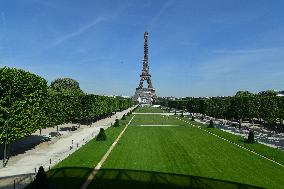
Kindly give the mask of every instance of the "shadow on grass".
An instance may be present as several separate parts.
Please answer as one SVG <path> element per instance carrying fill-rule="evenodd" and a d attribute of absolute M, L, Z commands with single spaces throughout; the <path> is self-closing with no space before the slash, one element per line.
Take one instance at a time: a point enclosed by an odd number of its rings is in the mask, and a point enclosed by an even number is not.
<path fill-rule="evenodd" d="M 151 188 L 160 189 L 180 189 L 184 188 L 199 189 L 221 189 L 225 188 L 240 189 L 255 189 L 260 187 L 222 180 L 196 176 L 176 174 L 169 173 L 165 173 L 149 171 L 122 170 L 117 169 L 103 169 L 99 171 L 94 180 L 88 188 L 101 188 L 108 189 L 123 188 L 147 189 Z"/>
<path fill-rule="evenodd" d="M 227 181 L 210 178 L 188 175 L 165 173 L 149 171 L 123 170 L 124 169 L 102 169 L 96 174 L 95 178 L 89 186 L 88 189 L 98 188 L 107 189 L 116 189 L 120 188 L 127 189 L 180 189 L 186 188 L 197 189 L 259 189 L 263 187 L 261 187 L 238 183 L 236 182 Z M 67 189 L 80 188 L 92 170 L 88 168 L 74 167 L 68 167 L 64 168 L 59 168 L 48 171 L 49 188 L 52 189 Z"/>
<path fill-rule="evenodd" d="M 51 189 L 80 189 L 86 179 L 92 171 L 94 169 L 82 167 L 65 167 L 63 168 L 55 168 L 48 171 L 47 170 L 48 184 L 48 188 Z M 33 182 L 24 189 L 35 189 L 37 188 L 33 186 Z"/>

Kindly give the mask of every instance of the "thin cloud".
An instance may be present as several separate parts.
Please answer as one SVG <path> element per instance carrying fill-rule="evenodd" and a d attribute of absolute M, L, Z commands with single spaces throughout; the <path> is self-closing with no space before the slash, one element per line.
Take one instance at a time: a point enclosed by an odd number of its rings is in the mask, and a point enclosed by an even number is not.
<path fill-rule="evenodd" d="M 90 22 L 84 25 L 80 28 L 76 30 L 59 37 L 53 41 L 50 47 L 54 47 L 59 45 L 73 38 L 82 34 L 88 30 L 102 23 L 118 17 L 121 14 L 129 7 L 133 4 L 131 3 L 127 3 L 120 7 L 114 12 L 113 13 L 106 16 L 100 16 L 96 18 Z"/>
<path fill-rule="evenodd" d="M 254 54 L 263 53 L 276 52 L 281 50 L 282 52 L 283 48 L 284 47 L 275 47 L 271 48 L 265 48 L 251 49 L 247 49 L 231 50 L 219 49 L 211 51 L 215 54 Z"/>
<path fill-rule="evenodd" d="M 72 38 L 73 38 L 82 34 L 93 27 L 107 20 L 107 18 L 103 17 L 99 17 L 97 18 L 91 22 L 85 25 L 77 30 L 67 34 L 58 38 L 53 42 L 51 46 L 57 46 Z"/>

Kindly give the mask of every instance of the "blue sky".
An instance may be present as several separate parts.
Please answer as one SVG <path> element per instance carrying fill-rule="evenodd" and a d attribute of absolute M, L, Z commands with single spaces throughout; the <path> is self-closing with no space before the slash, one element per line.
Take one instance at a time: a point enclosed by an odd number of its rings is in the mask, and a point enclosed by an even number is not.
<path fill-rule="evenodd" d="M 84 92 L 102 94 L 133 95 L 139 81 L 139 76 L 142 68 L 143 50 L 143 33 L 147 29 L 149 33 L 149 61 L 153 84 L 159 96 L 205 96 L 232 95 L 241 90 L 248 90 L 254 92 L 270 89 L 284 90 L 284 1 L 280 0 L 147 0 L 99 0 L 0 0 L 0 67 L 4 66 L 21 68 L 39 75 L 50 81 L 60 77 L 70 77 L 78 80 Z"/>

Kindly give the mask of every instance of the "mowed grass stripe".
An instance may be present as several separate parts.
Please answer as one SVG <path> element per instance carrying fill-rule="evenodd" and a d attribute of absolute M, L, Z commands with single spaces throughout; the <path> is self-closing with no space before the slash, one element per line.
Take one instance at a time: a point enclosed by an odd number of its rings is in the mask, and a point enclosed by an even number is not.
<path fill-rule="evenodd" d="M 145 106 L 147 107 L 141 107 L 137 108 L 134 112 L 141 113 L 164 113 L 165 111 L 160 108 L 155 107 L 151 107 Z"/>
<path fill-rule="evenodd" d="M 86 189 L 93 179 L 94 177 L 97 173 L 103 164 L 107 159 L 110 154 L 115 147 L 118 142 L 124 133 L 135 116 L 135 114 L 130 120 L 128 123 L 118 136 L 110 147 L 106 153 L 98 163 L 91 173 L 89 175 L 87 179 L 83 185 L 82 185 L 81 189 Z"/>
<path fill-rule="evenodd" d="M 284 184 L 284 173 L 283 168 L 277 165 L 227 142 L 219 139 L 212 135 L 204 132 L 197 128 L 185 127 L 129 127 L 128 129 L 102 168 L 107 169 L 137 170 L 163 172 L 162 173 L 192 175 L 199 176 L 260 186 L 268 188 L 281 188 Z M 133 121 L 139 123 L 136 117 Z M 146 114 L 143 119 L 147 119 Z M 95 185 L 95 181 L 91 185 Z"/>
<path fill-rule="evenodd" d="M 243 146 L 229 140 L 223 137 L 219 136 L 219 135 L 212 132 L 211 131 L 210 129 L 204 130 L 206 129 L 202 129 L 201 127 L 197 127 L 204 131 L 216 137 L 220 138 L 220 139 L 230 143 L 238 147 L 248 151 L 263 158 L 276 164 L 282 167 L 284 167 L 284 165 L 283 165 L 280 163 L 263 155 L 258 153 Z M 192 124 L 191 125 L 195 127 L 197 126 L 193 124 Z"/>
<path fill-rule="evenodd" d="M 186 126 L 187 124 L 183 122 L 178 120 L 174 117 L 173 116 L 157 115 L 158 114 L 151 115 L 144 115 L 136 114 L 136 116 L 133 120 L 131 124 L 131 126 L 142 125 L 175 125 Z"/>
<path fill-rule="evenodd" d="M 189 121 L 188 118 L 177 118 L 183 120 L 188 123 L 192 126 L 196 126 L 201 128 L 209 132 L 227 140 L 230 142 L 240 146 L 260 155 L 273 161 L 283 167 L 284 163 L 284 152 L 278 149 L 273 148 L 265 145 L 264 144 L 256 143 L 251 144 L 249 143 L 245 143 L 243 137 L 226 132 L 216 128 L 207 128 L 207 125 L 194 121 Z"/>

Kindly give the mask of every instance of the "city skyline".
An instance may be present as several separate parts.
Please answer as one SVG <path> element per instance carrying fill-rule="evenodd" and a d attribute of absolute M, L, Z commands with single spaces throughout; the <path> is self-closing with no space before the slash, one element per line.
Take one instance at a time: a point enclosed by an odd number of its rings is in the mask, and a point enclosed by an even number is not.
<path fill-rule="evenodd" d="M 226 96 L 233 95 L 240 90 L 247 90 L 255 93 L 269 89 L 284 90 L 282 79 L 284 72 L 283 38 L 284 24 L 284 2 L 276 0 L 271 1 L 263 0 L 257 1 L 229 0 L 211 1 L 207 0 L 197 1 L 106 1 L 52 1 L 35 0 L 19 1 L 2 0 L 0 4 L 0 67 L 6 66 L 20 68 L 38 74 L 50 82 L 57 78 L 69 77 L 78 81 L 82 90 L 89 93 L 112 95 L 133 95 L 139 82 L 139 76 L 142 70 L 143 52 L 143 33 L 147 30 L 149 34 L 149 62 L 153 85 L 156 90 L 158 96 L 175 96 L 179 97 L 192 96 Z"/>

